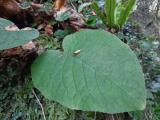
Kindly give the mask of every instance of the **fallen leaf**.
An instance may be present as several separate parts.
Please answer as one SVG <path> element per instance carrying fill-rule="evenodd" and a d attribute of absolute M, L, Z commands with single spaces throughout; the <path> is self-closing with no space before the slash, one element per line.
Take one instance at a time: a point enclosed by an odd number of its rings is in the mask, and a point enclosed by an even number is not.
<path fill-rule="evenodd" d="M 53 27 L 50 25 L 46 25 L 45 30 L 45 34 L 53 35 L 51 34 L 53 34 Z"/>
<path fill-rule="evenodd" d="M 26 50 L 31 50 L 36 48 L 36 46 L 34 42 L 30 41 L 30 42 L 22 46 L 23 49 Z"/>

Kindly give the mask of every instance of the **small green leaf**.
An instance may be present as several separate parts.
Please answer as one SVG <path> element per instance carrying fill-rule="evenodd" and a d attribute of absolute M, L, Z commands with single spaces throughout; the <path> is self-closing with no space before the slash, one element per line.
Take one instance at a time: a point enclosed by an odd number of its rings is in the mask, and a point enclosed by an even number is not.
<path fill-rule="evenodd" d="M 54 4 L 50 3 L 47 2 L 42 5 L 44 6 L 37 11 L 42 12 L 44 12 L 48 14 L 49 16 L 51 12 L 53 7 L 53 5 Z"/>
<path fill-rule="evenodd" d="M 72 31 L 70 31 L 66 29 L 67 30 L 63 30 L 57 29 L 59 30 L 55 31 L 54 35 L 55 37 L 60 39 L 65 37 L 65 36 L 71 32 Z"/>
<path fill-rule="evenodd" d="M 93 3 L 89 2 L 87 2 L 82 4 L 81 4 L 78 9 L 79 14 L 81 11 L 83 11 L 84 8 L 89 6 Z"/>
<path fill-rule="evenodd" d="M 20 4 L 20 8 L 25 10 L 30 8 L 31 7 L 31 3 L 26 1 L 25 1 Z"/>
<path fill-rule="evenodd" d="M 39 32 L 35 29 L 28 30 L 24 30 L 10 31 L 5 29 L 5 27 L 15 24 L 5 19 L 0 18 L 0 50 L 12 48 L 22 45 L 38 37 L 39 36 Z"/>
<path fill-rule="evenodd" d="M 70 18 L 71 14 L 72 13 L 68 12 L 64 11 L 66 12 L 61 12 L 60 15 L 59 13 L 55 19 L 60 22 L 64 21 Z"/>
<path fill-rule="evenodd" d="M 4 29 L 5 27 L 15 24 L 10 21 L 2 18 L 1 18 L 0 19 L 0 29 Z"/>
<path fill-rule="evenodd" d="M 142 71 L 139 63 L 135 55 L 128 46 L 115 36 L 112 34 L 102 30 L 81 30 L 81 31 L 71 35 L 65 37 L 63 44 L 64 52 L 50 50 L 44 53 L 37 58 L 33 64 L 31 70 L 33 82 L 36 88 L 40 90 L 44 96 L 51 100 L 57 101 L 63 105 L 73 109 L 88 111 L 95 111 L 111 113 L 128 112 L 128 111 L 143 110 L 146 104 L 146 95 L 145 84 Z"/>

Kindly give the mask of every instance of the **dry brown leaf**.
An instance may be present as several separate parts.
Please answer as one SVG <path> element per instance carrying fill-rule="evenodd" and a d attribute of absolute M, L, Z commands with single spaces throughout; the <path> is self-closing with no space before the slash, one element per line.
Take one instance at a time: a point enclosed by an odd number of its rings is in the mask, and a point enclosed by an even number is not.
<path fill-rule="evenodd" d="M 58 10 L 60 10 L 65 7 L 66 1 L 68 0 L 56 0 L 55 3 L 55 4 L 54 8 Z"/>
<path fill-rule="evenodd" d="M 2 51 L 0 54 L 0 58 L 10 57 L 19 56 L 23 51 L 24 50 L 20 47 L 15 47 L 17 48 L 14 48 Z"/>
<path fill-rule="evenodd" d="M 46 25 L 45 30 L 45 34 L 53 35 L 51 34 L 53 34 L 53 27 L 50 25 Z"/>
<path fill-rule="evenodd" d="M 17 18 L 19 14 L 21 17 L 21 11 L 22 11 L 20 7 L 19 6 L 18 2 L 14 0 L 0 0 L 0 17 L 7 18 L 9 18 L 17 16 Z"/>
<path fill-rule="evenodd" d="M 30 41 L 30 42 L 22 46 L 23 49 L 26 50 L 31 50 L 36 48 L 36 46 L 34 42 Z"/>

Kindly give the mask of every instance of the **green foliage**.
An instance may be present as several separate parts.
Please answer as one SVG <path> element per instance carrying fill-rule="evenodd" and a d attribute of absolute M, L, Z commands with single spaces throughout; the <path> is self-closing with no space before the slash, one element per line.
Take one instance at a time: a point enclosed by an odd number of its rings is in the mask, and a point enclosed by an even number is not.
<path fill-rule="evenodd" d="M 111 113 L 127 112 L 128 111 L 141 110 L 145 108 L 146 94 L 144 80 L 141 68 L 135 55 L 129 48 L 129 47 L 118 39 L 118 38 L 111 34 L 102 30 L 81 30 L 81 31 L 65 37 L 63 44 L 64 50 L 63 54 L 62 52 L 50 50 L 46 52 L 39 56 L 33 64 L 31 69 L 33 82 L 35 86 L 41 91 L 44 96 L 51 100 L 57 101 L 63 105 L 73 109 L 88 111 L 95 111 Z"/>
<path fill-rule="evenodd" d="M 92 5 L 92 9 L 93 8 L 97 15 L 98 16 L 99 16 L 101 20 L 102 20 L 105 25 L 107 25 L 107 23 L 106 14 L 103 12 L 101 10 L 97 3 L 98 2 L 93 1 Z"/>
<path fill-rule="evenodd" d="M 120 15 L 117 15 L 120 17 L 116 19 L 118 19 L 118 23 L 117 24 L 121 27 L 124 25 L 128 18 L 130 14 L 133 10 L 134 6 L 135 8 L 136 0 L 128 0 L 128 1 L 124 3 L 119 3 L 121 4 L 117 7 L 121 9 L 117 9 L 118 11 L 117 12 L 120 10 Z"/>
<path fill-rule="evenodd" d="M 0 40 L 0 50 L 12 48 L 22 45 L 32 40 L 33 39 L 37 38 L 39 36 L 39 32 L 38 31 L 34 29 L 24 30 L 15 30 L 11 31 L 6 29 L 7 26 L 11 26 L 15 23 L 13 23 L 5 19 L 1 18 L 0 19 L 0 37 L 1 35 Z"/>
<path fill-rule="evenodd" d="M 69 11 L 65 12 L 67 11 L 63 12 L 62 12 L 58 14 L 57 15 L 55 19 L 60 22 L 62 22 L 69 19 L 71 15 L 71 13 Z"/>
<path fill-rule="evenodd" d="M 107 23 L 110 27 L 114 27 L 115 23 L 115 16 L 116 4 L 116 0 L 106 0 L 105 3 L 105 11 L 107 18 L 107 22 L 109 23 Z"/>
<path fill-rule="evenodd" d="M 121 0 L 105 0 L 105 6 L 104 10 L 101 10 L 96 1 L 93 1 L 92 6 L 93 9 L 103 22 L 105 24 L 111 28 L 115 27 L 118 28 L 122 28 L 125 23 L 128 19 L 129 16 L 133 11 L 136 5 L 136 0 L 128 0 L 124 2 Z"/>
<path fill-rule="evenodd" d="M 52 10 L 53 4 L 54 3 L 47 2 L 45 3 L 44 3 L 43 7 L 40 9 L 39 10 L 40 12 L 44 12 L 49 15 Z"/>
<path fill-rule="evenodd" d="M 78 9 L 78 12 L 82 12 L 84 8 L 89 6 L 93 3 L 89 2 L 87 2 L 82 4 L 81 4 Z"/>

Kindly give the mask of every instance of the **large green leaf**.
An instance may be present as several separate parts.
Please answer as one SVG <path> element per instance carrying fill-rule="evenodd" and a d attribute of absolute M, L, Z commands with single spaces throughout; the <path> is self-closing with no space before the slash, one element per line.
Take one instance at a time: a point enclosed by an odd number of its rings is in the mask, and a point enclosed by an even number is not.
<path fill-rule="evenodd" d="M 39 32 L 35 29 L 24 30 L 12 31 L 6 30 L 5 27 L 15 24 L 5 19 L 1 18 L 0 19 L 0 50 L 12 48 L 22 45 L 38 37 L 39 36 Z"/>
<path fill-rule="evenodd" d="M 124 112 L 128 111 L 141 110 L 145 108 L 146 101 L 146 97 L 145 84 L 142 71 L 138 61 L 134 53 L 130 49 L 127 45 L 122 42 L 115 36 L 110 33 L 106 32 L 102 30 L 81 30 L 81 31 L 71 35 L 65 37 L 63 44 L 64 52 L 50 50 L 44 53 L 37 58 L 33 64 L 31 69 L 33 82 L 36 88 L 40 90 L 44 96 L 51 100 L 57 101 L 63 105 L 68 107 L 72 109 L 77 109 L 87 111 L 95 111 L 111 113 L 115 113 Z"/>

